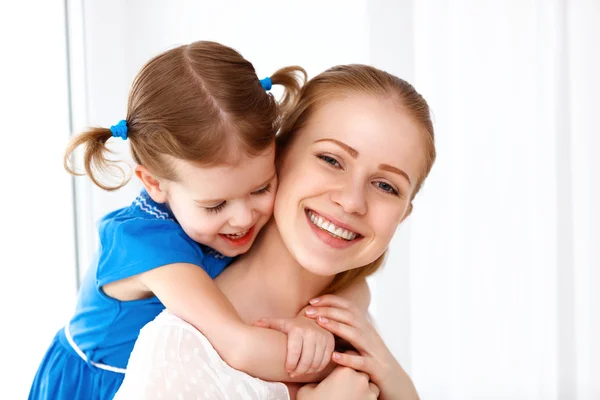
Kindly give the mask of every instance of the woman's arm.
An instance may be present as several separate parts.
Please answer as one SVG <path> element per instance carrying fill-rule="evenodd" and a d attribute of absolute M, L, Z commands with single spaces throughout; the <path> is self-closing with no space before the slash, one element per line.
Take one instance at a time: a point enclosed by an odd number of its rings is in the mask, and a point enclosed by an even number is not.
<path fill-rule="evenodd" d="M 315 382 L 326 376 L 329 371 L 323 371 L 319 374 L 312 374 L 297 376 L 292 379 L 284 368 L 286 356 L 287 338 L 285 334 L 274 330 L 264 329 L 244 324 L 235 309 L 204 270 L 195 265 L 179 263 L 157 268 L 139 275 L 140 281 L 159 298 L 168 310 L 193 326 L 206 336 L 223 360 L 232 367 L 256 377 L 269 381 L 282 381 Z"/>
<path fill-rule="evenodd" d="M 381 391 L 381 399 L 388 400 L 418 400 L 418 395 L 412 381 L 391 353 L 375 329 L 365 316 L 363 312 L 359 310 L 346 300 L 334 295 L 326 295 L 321 298 L 319 302 L 315 304 L 315 312 L 310 314 L 311 318 L 316 318 L 318 324 L 332 333 L 346 340 L 357 349 L 358 354 L 346 353 L 333 353 L 333 361 L 339 364 L 368 374 Z"/>

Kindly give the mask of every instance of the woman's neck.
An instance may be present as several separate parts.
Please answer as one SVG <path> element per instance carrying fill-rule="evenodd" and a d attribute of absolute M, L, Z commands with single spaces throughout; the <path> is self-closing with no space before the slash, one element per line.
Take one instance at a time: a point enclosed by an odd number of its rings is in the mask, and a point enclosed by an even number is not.
<path fill-rule="evenodd" d="M 314 275 L 302 267 L 293 257 L 285 246 L 275 222 L 272 218 L 264 227 L 250 251 L 241 257 L 217 278 L 217 284 L 232 303 L 245 322 L 251 323 L 263 317 L 276 317 L 287 318 L 295 316 L 308 302 L 312 298 L 320 294 L 333 278 Z"/>

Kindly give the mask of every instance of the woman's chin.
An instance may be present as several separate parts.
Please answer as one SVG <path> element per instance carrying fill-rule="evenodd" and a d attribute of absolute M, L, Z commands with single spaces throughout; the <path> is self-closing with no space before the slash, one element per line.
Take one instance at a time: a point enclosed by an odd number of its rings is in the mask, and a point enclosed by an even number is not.
<path fill-rule="evenodd" d="M 325 277 L 332 277 L 339 273 L 349 269 L 348 266 L 337 265 L 339 262 L 339 260 L 329 262 L 313 255 L 308 254 L 304 257 L 297 257 L 296 259 L 303 268 L 309 272 L 315 275 Z"/>
<path fill-rule="evenodd" d="M 304 267 L 306 270 L 314 275 L 324 277 L 331 277 L 335 276 L 338 272 L 335 272 L 330 269 L 332 268 L 320 267 L 315 267 L 311 266 L 309 267 Z"/>

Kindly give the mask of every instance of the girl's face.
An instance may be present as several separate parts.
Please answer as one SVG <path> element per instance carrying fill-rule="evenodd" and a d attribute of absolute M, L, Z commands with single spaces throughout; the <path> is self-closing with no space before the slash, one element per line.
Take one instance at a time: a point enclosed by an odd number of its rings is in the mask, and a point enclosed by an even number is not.
<path fill-rule="evenodd" d="M 410 200 L 425 164 L 425 147 L 419 127 L 407 113 L 394 100 L 362 95 L 354 95 L 327 102 L 318 108 L 304 128 L 294 133 L 294 137 L 282 152 L 279 162 L 279 187 L 274 210 L 275 220 L 286 246 L 297 261 L 305 268 L 318 275 L 331 276 L 343 271 L 367 265 L 382 255 L 389 244 L 399 223 L 409 214 Z"/>
<path fill-rule="evenodd" d="M 236 164 L 231 166 L 201 167 L 185 161 L 173 159 L 174 166 L 180 178 L 178 182 L 166 181 L 160 182 L 160 191 L 164 193 L 165 199 L 186 234 L 195 241 L 210 247 L 227 256 L 233 257 L 248 251 L 260 230 L 270 218 L 273 210 L 274 196 L 277 189 L 277 179 L 274 162 L 275 151 L 273 146 L 264 153 L 256 157 L 242 156 Z"/>

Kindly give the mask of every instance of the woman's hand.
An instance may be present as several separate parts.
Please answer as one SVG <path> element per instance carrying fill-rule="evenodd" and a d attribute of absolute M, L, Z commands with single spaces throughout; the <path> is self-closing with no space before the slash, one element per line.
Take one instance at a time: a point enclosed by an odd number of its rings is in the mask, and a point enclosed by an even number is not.
<path fill-rule="evenodd" d="M 379 395 L 379 389 L 374 383 L 370 382 L 367 374 L 346 367 L 338 366 L 332 373 L 319 384 L 309 384 L 305 385 L 298 391 L 296 399 L 299 400 L 375 400 Z"/>
<path fill-rule="evenodd" d="M 332 358 L 337 364 L 361 371 L 369 375 L 371 380 L 381 389 L 382 398 L 388 399 L 418 399 L 417 393 L 411 380 L 393 356 L 373 326 L 367 319 L 366 313 L 360 311 L 349 301 L 334 295 L 326 295 L 311 301 L 312 307 L 307 308 L 305 312 L 308 317 L 316 319 L 318 324 L 335 335 L 347 341 L 357 350 L 358 354 L 351 352 L 342 353 L 334 352 Z"/>

